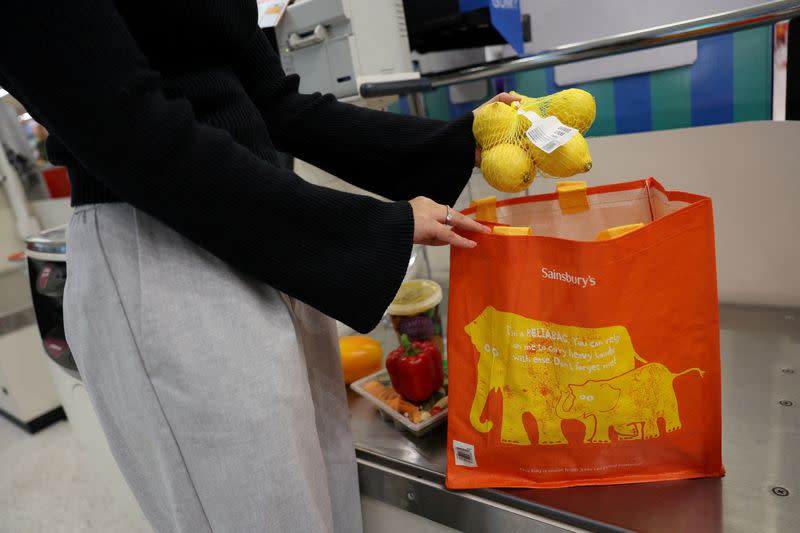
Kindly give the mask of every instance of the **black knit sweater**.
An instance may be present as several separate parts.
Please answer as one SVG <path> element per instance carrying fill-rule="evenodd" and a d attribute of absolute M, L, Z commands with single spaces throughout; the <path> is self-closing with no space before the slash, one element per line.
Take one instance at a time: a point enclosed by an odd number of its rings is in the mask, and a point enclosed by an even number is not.
<path fill-rule="evenodd" d="M 339 103 L 331 96 L 298 94 L 298 77 L 284 75 L 279 60 L 256 22 L 256 0 L 69 0 L 9 0 L 3 3 L 4 26 L 0 32 L 0 85 L 10 91 L 51 134 L 47 149 L 52 161 L 69 167 L 74 205 L 124 201 L 148 213 L 237 268 L 364 332 L 375 326 L 396 291 L 406 271 L 413 239 L 413 215 L 408 200 L 420 194 L 451 205 L 467 182 L 475 159 L 470 115 L 450 123 L 377 112 Z M 277 165 L 276 149 L 295 155 L 351 183 L 395 201 L 386 202 L 312 185 Z"/>

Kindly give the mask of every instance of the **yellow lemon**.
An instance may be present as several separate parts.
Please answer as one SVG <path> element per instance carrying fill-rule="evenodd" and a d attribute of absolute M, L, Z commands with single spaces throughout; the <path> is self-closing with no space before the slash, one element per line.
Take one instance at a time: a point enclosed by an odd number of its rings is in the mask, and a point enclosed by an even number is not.
<path fill-rule="evenodd" d="M 519 192 L 525 190 L 533 181 L 536 171 L 536 167 L 529 154 L 519 145 L 504 143 L 495 146 L 481 154 L 481 170 L 486 181 L 497 190 L 504 192 Z"/>
<path fill-rule="evenodd" d="M 563 124 L 575 128 L 584 134 L 590 128 L 594 121 L 596 114 L 596 109 L 594 97 L 588 92 L 578 89 L 573 88 L 558 92 L 548 97 L 549 100 L 546 112 L 547 115 L 557 117 Z"/>
<path fill-rule="evenodd" d="M 494 146 L 505 141 L 509 134 L 513 129 L 516 119 L 516 110 L 509 105 L 499 102 L 495 102 L 479 108 L 473 123 L 473 133 L 477 143 L 484 149 L 492 148 Z"/>
<path fill-rule="evenodd" d="M 548 154 L 531 143 L 527 143 L 528 148 L 532 155 L 535 163 L 542 172 L 553 177 L 562 178 L 589 171 L 592 166 L 592 161 L 586 140 L 580 133 L 576 133 L 567 143 Z"/>

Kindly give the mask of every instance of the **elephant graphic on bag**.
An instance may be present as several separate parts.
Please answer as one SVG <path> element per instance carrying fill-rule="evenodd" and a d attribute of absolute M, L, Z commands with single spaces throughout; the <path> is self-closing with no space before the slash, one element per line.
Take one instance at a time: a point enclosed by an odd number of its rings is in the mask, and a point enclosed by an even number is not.
<path fill-rule="evenodd" d="M 492 429 L 494 421 L 481 419 L 490 391 L 498 391 L 502 396 L 501 442 L 529 446 L 531 441 L 523 422 L 523 416 L 527 413 L 533 416 L 538 430 L 538 444 L 543 445 L 567 444 L 556 409 L 562 395 L 568 392 L 567 385 L 585 383 L 590 379 L 609 379 L 634 369 L 636 360 L 646 363 L 635 351 L 627 331 L 623 326 L 596 328 L 585 328 L 555 324 L 536 320 L 512 313 L 500 311 L 489 305 L 473 322 L 464 327 L 479 355 L 477 366 L 476 388 L 470 412 L 470 422 L 477 431 L 485 433 Z"/>
<path fill-rule="evenodd" d="M 658 419 L 663 417 L 667 433 L 681 428 L 678 404 L 672 381 L 677 377 L 696 371 L 702 378 L 705 372 L 698 368 L 691 368 L 675 374 L 661 363 L 650 363 L 609 380 L 590 380 L 580 385 L 570 384 L 568 393 L 564 394 L 557 407 L 557 415 L 563 419 L 573 419 L 582 421 L 586 429 L 584 442 L 601 443 L 611 442 L 609 432 L 611 426 L 616 430 L 618 440 L 650 439 L 660 437 Z"/>

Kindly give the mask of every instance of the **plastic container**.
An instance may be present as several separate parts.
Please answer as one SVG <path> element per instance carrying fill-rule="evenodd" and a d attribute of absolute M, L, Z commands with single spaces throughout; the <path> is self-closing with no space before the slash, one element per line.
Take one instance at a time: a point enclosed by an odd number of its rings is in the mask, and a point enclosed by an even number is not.
<path fill-rule="evenodd" d="M 390 383 L 388 374 L 385 369 L 358 380 L 350 385 L 351 389 L 366 399 L 371 403 L 377 407 L 381 416 L 384 420 L 393 422 L 396 429 L 403 431 L 407 431 L 418 437 L 426 434 L 444 422 L 447 417 L 448 408 L 444 407 L 441 411 L 432 416 L 428 419 L 415 424 L 401 413 L 396 411 L 387 405 L 364 389 L 364 385 L 374 380 L 384 383 Z"/>
<path fill-rule="evenodd" d="M 444 354 L 442 321 L 439 312 L 439 307 L 443 294 L 441 286 L 434 281 L 425 279 L 403 281 L 395 298 L 388 308 L 388 312 L 399 343 L 401 334 L 407 334 L 411 340 L 432 340 L 441 353 Z"/>

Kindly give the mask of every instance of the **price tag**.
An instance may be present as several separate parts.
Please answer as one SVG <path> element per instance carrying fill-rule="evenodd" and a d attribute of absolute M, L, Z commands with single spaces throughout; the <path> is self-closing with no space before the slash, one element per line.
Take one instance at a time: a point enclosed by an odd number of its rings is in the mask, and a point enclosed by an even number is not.
<path fill-rule="evenodd" d="M 543 118 L 534 112 L 530 111 L 519 110 L 518 113 L 523 115 L 531 121 L 531 125 L 526 132 L 529 141 L 546 153 L 549 154 L 561 146 L 565 144 L 577 133 L 577 129 L 566 126 L 555 116 L 551 116 Z"/>
<path fill-rule="evenodd" d="M 280 1 L 262 0 L 258 0 L 257 4 L 258 8 L 258 25 L 262 28 L 276 27 L 281 19 L 289 2 L 288 0 Z"/>

